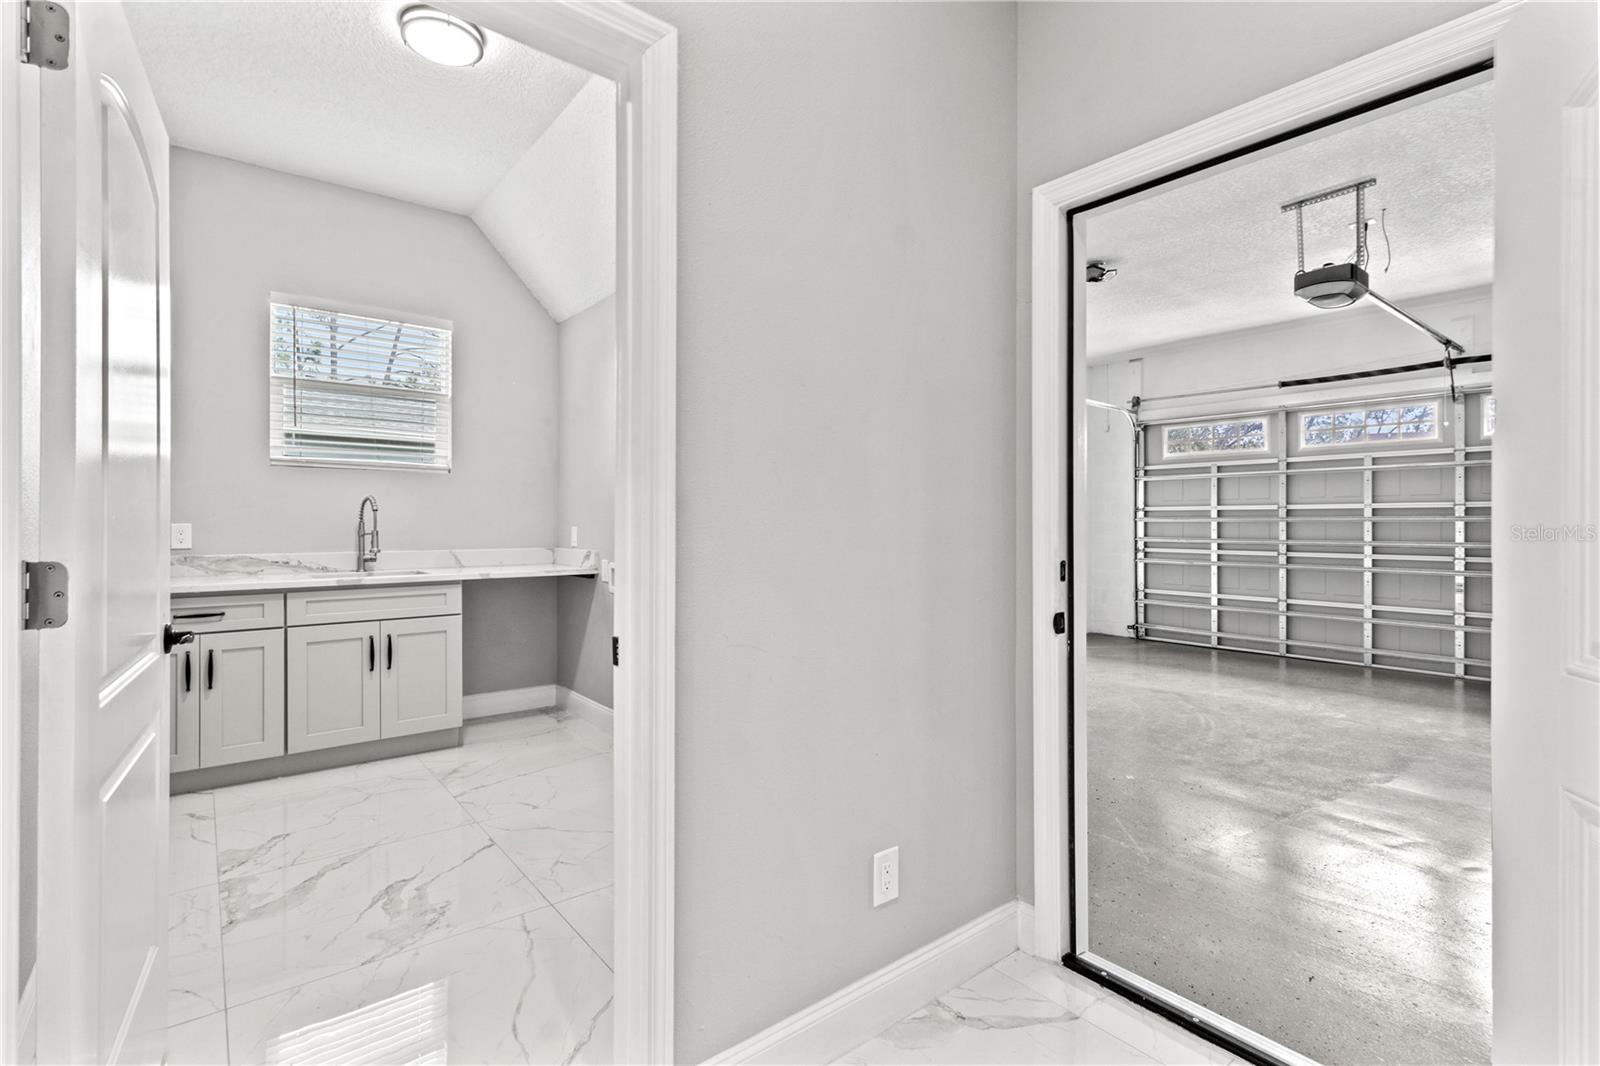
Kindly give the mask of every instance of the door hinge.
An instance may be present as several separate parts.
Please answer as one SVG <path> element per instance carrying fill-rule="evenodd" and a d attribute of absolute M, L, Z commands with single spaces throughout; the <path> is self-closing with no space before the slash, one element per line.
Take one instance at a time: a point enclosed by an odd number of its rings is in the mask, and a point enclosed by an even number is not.
<path fill-rule="evenodd" d="M 70 17 L 63 5 L 53 0 L 24 0 L 20 6 L 22 53 L 22 62 L 46 69 L 61 70 L 68 68 L 70 45 Z"/>
<path fill-rule="evenodd" d="M 23 562 L 22 589 L 23 599 L 22 610 L 24 630 L 57 629 L 68 621 L 69 600 L 69 574 L 64 564 L 53 561 Z"/>
<path fill-rule="evenodd" d="M 620 640 L 615 635 L 612 639 L 612 659 L 614 667 L 620 665 Z"/>

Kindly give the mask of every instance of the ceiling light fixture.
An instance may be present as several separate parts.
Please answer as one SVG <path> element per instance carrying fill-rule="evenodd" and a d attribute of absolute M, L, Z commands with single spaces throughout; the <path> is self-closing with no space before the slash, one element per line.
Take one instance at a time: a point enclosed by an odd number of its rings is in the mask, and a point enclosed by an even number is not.
<path fill-rule="evenodd" d="M 485 47 L 484 33 L 475 25 L 426 5 L 413 5 L 399 12 L 399 23 L 402 40 L 414 52 L 438 64 L 456 67 L 473 66 L 483 58 Z"/>

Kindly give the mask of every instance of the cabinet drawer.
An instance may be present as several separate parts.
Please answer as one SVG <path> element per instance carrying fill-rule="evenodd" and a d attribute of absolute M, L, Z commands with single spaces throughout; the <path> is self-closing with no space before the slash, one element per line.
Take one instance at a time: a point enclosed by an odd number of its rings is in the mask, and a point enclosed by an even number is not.
<path fill-rule="evenodd" d="M 293 591 L 287 593 L 287 622 L 291 626 L 372 621 L 401 618 L 459 615 L 461 611 L 461 586 L 457 584 Z"/>
<path fill-rule="evenodd" d="M 171 621 L 175 629 L 192 631 L 201 634 L 239 631 L 282 627 L 284 623 L 284 594 L 280 592 L 210 596 L 188 596 L 174 597 L 171 602 Z"/>

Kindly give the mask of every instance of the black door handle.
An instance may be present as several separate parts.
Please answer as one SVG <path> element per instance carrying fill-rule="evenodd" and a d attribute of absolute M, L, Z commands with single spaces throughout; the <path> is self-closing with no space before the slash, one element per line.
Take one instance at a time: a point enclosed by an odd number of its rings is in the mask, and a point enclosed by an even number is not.
<path fill-rule="evenodd" d="M 190 692 L 192 688 L 191 665 L 192 654 L 187 650 L 184 657 L 183 674 L 183 684 L 185 693 Z"/>
<path fill-rule="evenodd" d="M 169 622 L 163 629 L 163 654 L 169 654 L 177 645 L 190 644 L 194 642 L 196 635 L 193 631 L 175 630 Z"/>
<path fill-rule="evenodd" d="M 207 651 L 206 664 L 206 687 L 208 691 L 214 688 L 214 649 Z"/>
<path fill-rule="evenodd" d="M 376 653 L 376 646 L 375 637 L 369 635 L 369 672 L 375 671 Z"/>
<path fill-rule="evenodd" d="M 386 670 L 392 670 L 394 655 L 394 647 L 392 634 L 386 634 Z"/>

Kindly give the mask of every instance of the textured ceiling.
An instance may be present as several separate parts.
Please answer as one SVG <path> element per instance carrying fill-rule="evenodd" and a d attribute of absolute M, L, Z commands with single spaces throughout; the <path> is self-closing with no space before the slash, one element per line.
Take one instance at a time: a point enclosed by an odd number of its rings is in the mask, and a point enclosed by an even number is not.
<path fill-rule="evenodd" d="M 1395 301 L 1487 284 L 1493 279 L 1493 165 L 1492 82 L 1484 82 L 1263 153 L 1136 199 L 1115 204 L 1086 218 L 1087 254 L 1119 269 L 1117 277 L 1088 288 L 1087 327 L 1090 359 L 1100 359 L 1142 348 L 1322 314 L 1291 295 L 1296 253 L 1293 215 L 1281 213 L 1280 204 L 1360 178 L 1377 177 L 1378 185 L 1368 191 L 1368 217 L 1379 218 L 1385 207 L 1393 260 L 1387 273 L 1384 237 L 1376 225 L 1370 230 L 1372 289 Z M 1354 249 L 1355 199 L 1347 197 L 1305 209 L 1307 268 L 1345 260 Z"/>
<path fill-rule="evenodd" d="M 468 215 L 538 139 L 588 81 L 589 73 L 490 33 L 483 61 L 471 68 L 444 68 L 413 53 L 401 43 L 396 18 L 401 2 L 130 2 L 125 7 L 173 142 L 181 146 Z"/>

